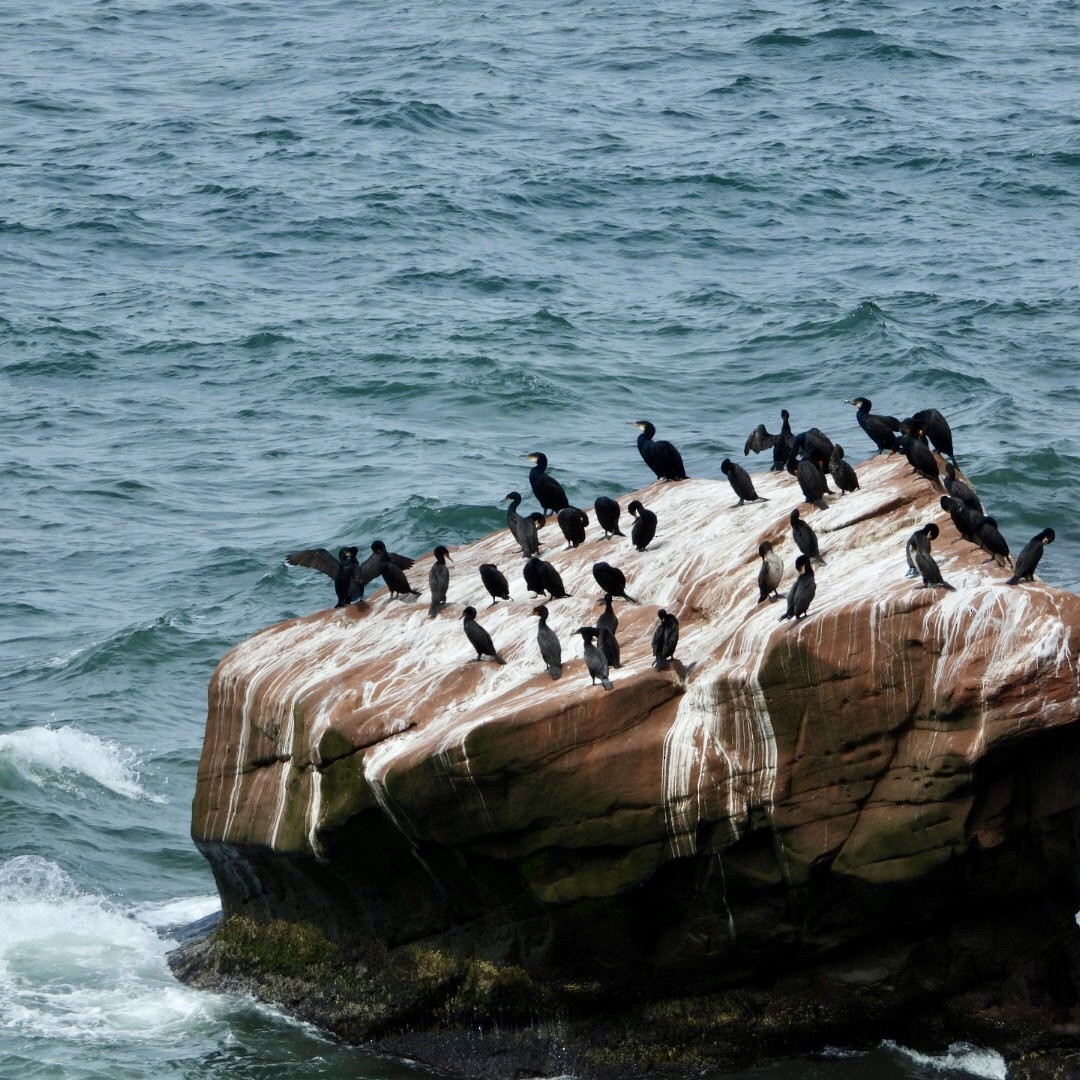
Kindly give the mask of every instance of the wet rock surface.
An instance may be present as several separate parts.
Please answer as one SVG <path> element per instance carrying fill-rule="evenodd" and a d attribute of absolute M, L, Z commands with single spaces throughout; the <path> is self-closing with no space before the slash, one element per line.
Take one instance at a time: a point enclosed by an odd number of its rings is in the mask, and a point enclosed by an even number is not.
<path fill-rule="evenodd" d="M 636 495 L 660 517 L 656 539 L 644 553 L 591 525 L 585 544 L 568 551 L 553 523 L 540 534 L 572 597 L 546 602 L 563 645 L 563 677 L 553 682 L 540 657 L 518 547 L 506 530 L 454 552 L 447 608 L 431 620 L 424 597 L 411 604 L 376 594 L 359 606 L 321 612 L 264 630 L 226 655 L 212 680 L 192 834 L 213 868 L 227 917 L 312 928 L 347 959 L 356 949 L 419 950 L 463 971 L 478 963 L 518 973 L 536 996 L 530 1019 L 511 1019 L 521 1043 L 554 1018 L 586 1026 L 561 1036 L 579 1072 L 691 1068 L 694 1055 L 716 1065 L 727 1029 L 732 1061 L 812 1048 L 835 1037 L 895 1030 L 911 1016 L 942 1039 L 969 1030 L 1014 1054 L 1035 1052 L 1035 1032 L 1069 1043 L 1076 1010 L 1080 741 L 1076 647 L 1080 598 L 1040 583 L 1006 586 L 1007 570 L 958 537 L 933 488 L 897 457 L 860 464 L 861 490 L 812 508 L 787 474 L 755 474 L 760 501 L 735 508 L 726 479 L 653 484 Z M 782 623 L 783 602 L 757 603 L 758 544 L 770 539 L 786 564 L 781 593 L 795 578 L 789 512 L 796 506 L 822 542 L 816 595 L 805 620 Z M 575 628 L 593 624 L 602 607 L 590 566 L 601 559 L 621 567 L 638 605 L 616 601 L 622 658 L 611 692 L 590 684 Z M 413 1042 L 448 1040 L 460 1022 L 443 987 L 430 1002 L 344 1033 L 423 1058 Z M 925 588 L 905 574 L 904 541 L 929 520 L 942 529 L 932 551 L 953 591 Z M 604 1000 L 635 1019 L 635 1039 L 613 1038 L 622 1050 L 662 1031 L 639 1055 L 582 1058 L 583 1046 L 602 1046 Z M 682 631 L 675 659 L 664 672 L 651 667 L 650 639 L 660 607 L 677 614 Z M 507 664 L 474 663 L 459 612 L 472 603 Z M 513 600 L 488 608 L 476 567 L 493 561 L 508 575 Z M 207 944 L 188 950 L 187 977 L 210 986 L 220 965 Z M 733 995 L 767 995 L 726 1029 L 719 1018 Z M 647 1017 L 679 999 L 701 1027 Z M 478 991 L 473 1009 L 483 1016 L 492 1004 Z M 669 1042 L 687 1051 L 661 1062 Z M 426 581 L 427 558 L 410 575 Z M 255 959 L 242 978 L 260 980 Z"/>

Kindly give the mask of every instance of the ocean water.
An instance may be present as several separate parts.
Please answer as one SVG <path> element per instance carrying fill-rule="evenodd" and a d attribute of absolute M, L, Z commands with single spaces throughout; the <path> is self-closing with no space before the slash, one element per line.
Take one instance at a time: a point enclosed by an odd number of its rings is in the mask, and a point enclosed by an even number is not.
<path fill-rule="evenodd" d="M 343 1047 L 253 1001 L 198 993 L 175 983 L 164 962 L 175 928 L 216 908 L 212 880 L 187 831 L 210 672 L 226 649 L 261 626 L 332 603 L 330 583 L 281 561 L 292 548 L 383 540 L 415 555 L 499 528 L 505 492 L 527 487 L 525 454 L 540 449 L 577 503 L 648 482 L 628 421 L 646 417 L 680 446 L 691 475 L 716 476 L 758 422 L 825 428 L 856 463 L 873 449 L 844 400 L 861 394 L 895 416 L 933 405 L 951 420 L 958 456 L 1015 550 L 1047 524 L 1057 529 L 1041 575 L 1070 590 L 1080 586 L 1078 290 L 1074 256 L 1080 224 L 1080 115 L 1075 107 L 1080 11 L 1073 2 L 999 5 L 881 0 L 758 2 L 717 10 L 685 0 L 623 4 L 558 0 L 536 9 L 503 3 L 234 0 L 14 0 L 0 8 L 5 73 L 0 101 L 0 1024 L 0 1077 L 396 1077 L 426 1071 Z M 888 1043 L 873 1054 L 769 1065 L 747 1077 L 1004 1075 L 1000 1057 L 975 1047 L 928 1059 Z"/>

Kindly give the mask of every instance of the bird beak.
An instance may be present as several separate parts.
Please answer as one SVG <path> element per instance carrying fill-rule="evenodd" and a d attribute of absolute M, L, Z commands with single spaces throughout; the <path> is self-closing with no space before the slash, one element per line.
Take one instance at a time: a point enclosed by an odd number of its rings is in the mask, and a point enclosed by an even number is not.
<path fill-rule="evenodd" d="M 846 404 L 850 404 L 854 405 L 855 403 L 854 401 L 849 399 L 845 399 L 844 402 Z"/>

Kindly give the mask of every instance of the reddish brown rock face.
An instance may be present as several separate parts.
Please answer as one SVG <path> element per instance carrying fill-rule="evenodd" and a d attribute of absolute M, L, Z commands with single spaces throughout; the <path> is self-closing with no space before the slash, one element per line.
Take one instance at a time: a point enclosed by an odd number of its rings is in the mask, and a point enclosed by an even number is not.
<path fill-rule="evenodd" d="M 554 526 L 540 534 L 572 597 L 546 602 L 565 657 L 562 678 L 552 681 L 540 657 L 519 548 L 506 530 L 454 552 L 448 604 L 429 620 L 426 595 L 410 604 L 378 592 L 358 607 L 324 611 L 262 631 L 227 654 L 213 677 L 192 834 L 214 869 L 226 912 L 313 922 L 339 937 L 373 933 L 392 943 L 432 937 L 452 948 L 521 961 L 536 972 L 715 973 L 728 980 L 826 955 L 851 943 L 1049 894 L 1080 907 L 1077 867 L 1080 737 L 1077 660 L 1080 598 L 1042 584 L 1004 585 L 1009 574 L 959 538 L 928 482 L 911 476 L 905 460 L 891 456 L 859 465 L 861 489 L 815 510 L 786 473 L 754 475 L 764 501 L 736 508 L 726 479 L 657 483 L 635 494 L 660 517 L 656 540 L 644 553 L 590 525 L 585 544 L 568 551 Z M 795 579 L 789 513 L 794 506 L 817 532 L 825 560 L 806 619 L 780 622 L 784 602 L 757 603 L 758 545 L 769 538 L 784 560 L 783 593 Z M 601 609 L 590 566 L 601 559 L 620 567 L 639 606 L 616 600 L 623 667 L 612 671 L 613 691 L 590 685 L 576 628 L 594 624 Z M 904 573 L 906 537 L 930 520 L 941 526 L 932 550 L 953 592 L 925 588 Z M 650 640 L 659 607 L 678 614 L 682 633 L 674 662 L 663 672 L 651 667 Z M 507 663 L 475 662 L 459 616 L 470 603 Z M 488 561 L 506 572 L 513 600 L 490 608 L 476 569 Z M 415 588 L 426 581 L 427 558 L 409 573 Z"/>

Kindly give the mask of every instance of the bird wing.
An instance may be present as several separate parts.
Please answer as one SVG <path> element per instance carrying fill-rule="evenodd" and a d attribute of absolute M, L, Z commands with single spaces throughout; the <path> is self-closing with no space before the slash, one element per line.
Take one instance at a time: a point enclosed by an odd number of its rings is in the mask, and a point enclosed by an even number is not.
<path fill-rule="evenodd" d="M 413 567 L 415 560 L 395 553 L 390 553 L 388 556 L 390 562 L 401 570 L 407 570 Z"/>
<path fill-rule="evenodd" d="M 306 567 L 319 571 L 332 578 L 336 578 L 340 564 L 338 559 L 325 548 L 317 548 L 315 549 L 306 549 L 290 553 L 285 558 L 286 564 Z"/>
<path fill-rule="evenodd" d="M 747 439 L 744 448 L 744 457 L 751 452 L 759 453 L 766 449 L 773 447 L 779 440 L 779 436 L 773 435 L 768 432 L 764 424 L 759 424 Z"/>

